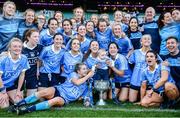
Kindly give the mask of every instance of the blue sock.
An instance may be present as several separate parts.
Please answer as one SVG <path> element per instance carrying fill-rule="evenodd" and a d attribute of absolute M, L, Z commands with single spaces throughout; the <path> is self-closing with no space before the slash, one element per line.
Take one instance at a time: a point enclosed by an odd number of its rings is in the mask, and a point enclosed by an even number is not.
<path fill-rule="evenodd" d="M 51 108 L 50 107 L 49 103 L 47 102 L 49 101 L 44 101 L 35 105 L 36 109 L 36 111 L 39 110 L 43 110 Z"/>
<path fill-rule="evenodd" d="M 34 94 L 33 94 L 29 96 L 24 99 L 27 105 L 28 104 L 38 101 L 37 100 L 40 98 L 36 98 L 38 97 Z"/>

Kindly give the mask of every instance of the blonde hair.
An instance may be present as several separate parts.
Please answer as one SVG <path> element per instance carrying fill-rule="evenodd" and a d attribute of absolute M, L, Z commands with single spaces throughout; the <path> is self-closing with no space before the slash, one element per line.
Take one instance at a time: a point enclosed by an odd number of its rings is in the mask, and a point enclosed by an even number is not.
<path fill-rule="evenodd" d="M 10 1 L 6 1 L 5 3 L 4 1 L 3 8 L 3 16 L 4 14 L 4 10 L 6 6 L 10 4 L 14 6 L 16 11 L 16 6 L 14 2 Z"/>
<path fill-rule="evenodd" d="M 13 42 L 17 42 L 21 43 L 22 46 L 23 44 L 23 43 L 19 38 L 13 37 L 15 38 L 12 38 L 9 42 L 7 46 L 9 52 L 10 50 L 11 45 Z"/>
<path fill-rule="evenodd" d="M 104 52 L 107 53 L 105 49 L 99 49 L 97 53 L 97 57 L 98 56 L 102 53 Z"/>

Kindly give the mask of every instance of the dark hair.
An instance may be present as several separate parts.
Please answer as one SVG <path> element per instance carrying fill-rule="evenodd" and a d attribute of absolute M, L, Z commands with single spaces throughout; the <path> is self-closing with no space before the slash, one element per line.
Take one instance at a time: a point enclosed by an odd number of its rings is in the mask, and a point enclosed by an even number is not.
<path fill-rule="evenodd" d="M 161 13 L 158 20 L 158 26 L 160 30 L 161 30 L 164 25 L 163 21 L 161 20 L 163 20 L 166 13 L 171 13 L 167 11 L 166 11 L 162 13 Z"/>
<path fill-rule="evenodd" d="M 111 42 L 108 46 L 108 50 L 110 47 L 110 45 L 115 44 L 118 50 L 119 48 L 119 47 L 117 43 L 115 42 Z"/>
<path fill-rule="evenodd" d="M 60 33 L 56 33 L 53 37 L 53 41 L 57 35 L 58 35 L 62 36 L 63 40 L 64 40 L 64 39 L 63 35 Z"/>
<path fill-rule="evenodd" d="M 167 38 L 166 41 L 166 42 L 170 39 L 174 39 L 178 44 L 178 38 L 171 36 Z"/>
<path fill-rule="evenodd" d="M 77 63 L 75 66 L 74 72 L 75 70 L 76 74 L 78 70 L 80 70 L 82 65 L 86 65 L 83 63 Z"/>
<path fill-rule="evenodd" d="M 91 22 L 92 24 L 93 22 L 93 26 L 95 29 L 95 25 L 93 21 L 88 21 L 85 23 L 85 27 L 87 27 L 87 24 Z"/>
<path fill-rule="evenodd" d="M 128 37 L 130 37 L 131 32 L 130 23 L 132 19 L 136 19 L 138 25 L 137 26 L 137 31 L 139 31 L 138 28 L 139 22 L 137 17 L 131 17 L 129 21 L 129 26 L 127 32 Z"/>
<path fill-rule="evenodd" d="M 23 42 L 27 41 L 28 43 L 28 38 L 26 38 L 31 36 L 33 32 L 38 32 L 39 34 L 39 31 L 35 29 L 29 29 L 25 31 L 24 34 L 23 38 Z"/>
<path fill-rule="evenodd" d="M 70 47 L 71 49 L 72 43 L 74 40 L 78 40 L 80 42 L 77 38 L 73 38 L 72 40 L 71 38 Z"/>
<path fill-rule="evenodd" d="M 50 24 L 51 20 L 55 20 L 58 24 L 58 22 L 56 18 L 50 18 L 48 21 L 48 26 Z"/>
<path fill-rule="evenodd" d="M 77 33 L 79 29 L 79 27 L 84 26 L 86 29 L 85 25 L 81 24 L 77 27 Z"/>
<path fill-rule="evenodd" d="M 90 47 L 93 42 L 97 42 L 99 44 L 97 40 L 92 40 L 89 45 L 88 51 L 84 54 L 82 61 L 83 62 L 88 58 L 91 52 L 91 51 Z"/>
<path fill-rule="evenodd" d="M 100 22 L 105 22 L 108 27 L 108 24 L 106 20 L 101 18 L 98 20 L 97 27 L 99 31 L 99 26 Z"/>
<path fill-rule="evenodd" d="M 65 21 L 69 22 L 72 27 L 72 23 L 70 19 L 65 19 L 62 21 L 62 25 L 63 25 Z"/>
<path fill-rule="evenodd" d="M 146 57 L 148 53 L 153 53 L 154 54 L 156 59 L 157 59 L 157 62 L 159 65 L 160 61 L 159 59 L 158 61 L 158 53 L 156 53 L 156 52 L 152 50 L 148 50 L 146 53 Z"/>

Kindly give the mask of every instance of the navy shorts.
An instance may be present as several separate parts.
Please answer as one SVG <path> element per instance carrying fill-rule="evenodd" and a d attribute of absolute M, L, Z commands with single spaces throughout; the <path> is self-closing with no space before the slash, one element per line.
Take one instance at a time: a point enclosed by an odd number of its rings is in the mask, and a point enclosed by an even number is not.
<path fill-rule="evenodd" d="M 118 82 L 115 82 L 115 87 L 120 89 L 121 88 L 129 88 L 130 84 L 129 82 L 122 83 Z"/>
<path fill-rule="evenodd" d="M 65 102 L 64 105 L 67 104 L 65 99 L 61 96 L 57 88 L 58 87 L 54 87 L 55 89 L 54 98 L 57 97 L 61 97 L 64 101 Z"/>
<path fill-rule="evenodd" d="M 36 76 L 32 76 L 30 77 L 26 76 L 25 79 L 25 88 L 28 89 L 37 89 L 38 87 L 38 80 Z"/>
<path fill-rule="evenodd" d="M 61 77 L 60 75 L 55 73 L 51 73 L 51 79 L 49 79 L 48 74 L 49 73 L 40 73 L 39 79 L 38 82 L 38 87 L 49 87 L 64 83 L 66 78 L 65 77 Z"/>
<path fill-rule="evenodd" d="M 9 91 L 14 90 L 18 88 L 18 83 L 19 79 L 18 77 L 14 83 L 15 84 L 9 87 L 6 87 L 6 91 L 8 92 Z M 23 90 L 23 86 L 22 84 L 21 91 Z"/>
<path fill-rule="evenodd" d="M 140 86 L 136 86 L 131 84 L 130 87 L 130 88 L 135 90 L 140 91 Z"/>

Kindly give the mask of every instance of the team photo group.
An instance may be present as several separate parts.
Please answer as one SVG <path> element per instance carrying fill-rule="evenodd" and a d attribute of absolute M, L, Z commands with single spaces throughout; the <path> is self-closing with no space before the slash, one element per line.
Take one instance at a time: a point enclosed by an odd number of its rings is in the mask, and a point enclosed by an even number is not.
<path fill-rule="evenodd" d="M 19 115 L 36 111 L 49 109 L 55 106 L 61 107 L 75 101 L 81 101 L 85 107 L 92 107 L 96 104 L 95 100 L 99 99 L 96 94 L 97 82 L 108 82 L 107 90 L 102 92 L 101 96 L 103 100 L 112 100 L 115 104 L 120 105 L 125 102 L 129 102 L 144 107 L 175 108 L 179 108 L 180 96 L 180 44 L 180 9 L 173 9 L 170 11 L 164 11 L 155 19 L 156 14 L 154 8 L 149 5 L 144 12 L 143 20 L 136 16 L 138 15 L 118 10 L 114 12 L 112 21 L 110 19 L 109 14 L 105 13 L 99 14 L 92 14 L 89 19 L 85 18 L 85 11 L 80 7 L 73 9 L 71 18 L 65 18 L 62 11 L 54 11 L 54 15 L 48 19 L 43 13 L 37 13 L 31 8 L 25 10 L 22 18 L 16 17 L 16 4 L 11 1 L 5 1 L 2 8 L 2 13 L 0 17 L 0 109 L 7 109 L 7 112 L 12 112 Z"/>

